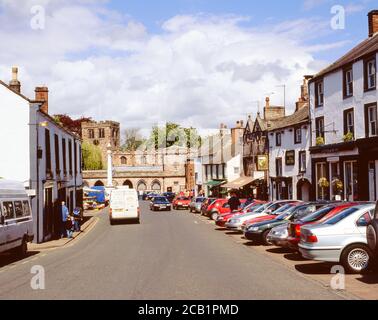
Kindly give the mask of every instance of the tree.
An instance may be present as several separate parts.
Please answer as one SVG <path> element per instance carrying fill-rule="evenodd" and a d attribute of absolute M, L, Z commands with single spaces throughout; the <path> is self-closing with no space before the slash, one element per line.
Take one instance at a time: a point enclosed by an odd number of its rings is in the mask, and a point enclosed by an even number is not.
<path fill-rule="evenodd" d="M 83 117 L 82 117 L 78 119 L 73 119 L 69 116 L 65 114 L 59 114 L 53 116 L 54 119 L 57 124 L 61 125 L 66 128 L 70 131 L 77 134 L 81 136 L 81 123 L 83 122 L 87 122 L 91 121 L 91 118 Z"/>
<path fill-rule="evenodd" d="M 154 145 L 156 149 L 166 147 L 170 147 L 174 145 L 183 147 L 194 148 L 201 146 L 201 138 L 196 129 L 191 127 L 189 128 L 183 128 L 178 124 L 169 122 L 163 127 L 153 126 L 151 134 L 148 142 L 149 146 Z"/>
<path fill-rule="evenodd" d="M 125 139 L 123 144 L 121 148 L 124 151 L 136 151 L 145 141 L 145 140 L 140 134 L 140 129 L 138 128 L 128 128 L 130 129 L 125 129 L 124 133 L 125 135 Z"/>
<path fill-rule="evenodd" d="M 102 160 L 102 156 L 101 149 L 98 147 L 90 143 L 86 142 L 85 141 L 82 145 L 83 168 L 85 170 L 102 170 L 104 169 L 104 165 Z"/>

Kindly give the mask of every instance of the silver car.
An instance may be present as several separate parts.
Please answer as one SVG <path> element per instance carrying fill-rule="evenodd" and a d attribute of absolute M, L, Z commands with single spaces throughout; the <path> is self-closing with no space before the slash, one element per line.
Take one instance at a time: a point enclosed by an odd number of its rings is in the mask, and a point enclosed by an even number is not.
<path fill-rule="evenodd" d="M 271 229 L 267 237 L 267 240 L 271 243 L 276 246 L 282 247 L 286 247 L 287 245 L 288 231 L 288 222 L 284 224 Z"/>
<path fill-rule="evenodd" d="M 199 213 L 201 213 L 201 209 L 203 202 L 207 199 L 203 197 L 195 197 L 194 199 L 193 197 L 190 203 L 189 208 L 190 212 Z"/>
<path fill-rule="evenodd" d="M 373 216 L 375 207 L 372 205 L 358 205 L 343 210 L 339 213 L 320 224 L 310 225 L 306 225 L 301 228 L 301 240 L 299 244 L 299 250 L 303 257 L 312 260 L 341 263 L 348 272 L 353 273 L 361 273 L 367 269 L 372 258 L 372 254 L 367 244 L 366 227 Z"/>

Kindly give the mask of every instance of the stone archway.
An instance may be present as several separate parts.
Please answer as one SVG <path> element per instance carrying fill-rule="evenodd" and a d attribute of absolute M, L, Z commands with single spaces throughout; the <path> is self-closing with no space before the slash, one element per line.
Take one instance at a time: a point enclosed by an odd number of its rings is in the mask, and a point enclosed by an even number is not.
<path fill-rule="evenodd" d="M 161 192 L 162 188 L 160 181 L 156 180 L 154 180 L 151 185 L 151 190 L 155 192 Z"/>
<path fill-rule="evenodd" d="M 146 191 L 147 189 L 147 184 L 144 180 L 140 180 L 139 182 L 138 180 L 137 189 L 139 191 Z"/>
<path fill-rule="evenodd" d="M 123 182 L 123 186 L 128 186 L 131 190 L 133 188 L 133 184 L 130 180 L 126 180 Z"/>
<path fill-rule="evenodd" d="M 105 186 L 103 182 L 100 180 L 99 180 L 95 182 L 94 186 Z"/>
<path fill-rule="evenodd" d="M 311 192 L 311 183 L 306 179 L 300 179 L 297 184 L 297 200 L 308 201 L 310 200 Z"/>

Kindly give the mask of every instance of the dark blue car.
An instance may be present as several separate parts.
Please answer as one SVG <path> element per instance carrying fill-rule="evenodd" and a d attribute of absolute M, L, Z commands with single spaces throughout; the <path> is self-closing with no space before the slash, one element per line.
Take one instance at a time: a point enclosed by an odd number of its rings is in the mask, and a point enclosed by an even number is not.
<path fill-rule="evenodd" d="M 171 211 L 171 204 L 167 198 L 165 197 L 159 196 L 153 198 L 150 203 L 150 209 L 153 211 L 160 211 L 162 210 L 167 211 Z"/>

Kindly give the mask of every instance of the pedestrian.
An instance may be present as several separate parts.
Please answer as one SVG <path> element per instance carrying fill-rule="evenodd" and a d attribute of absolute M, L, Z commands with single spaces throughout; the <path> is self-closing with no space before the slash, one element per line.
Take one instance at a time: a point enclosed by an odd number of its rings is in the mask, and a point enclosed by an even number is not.
<path fill-rule="evenodd" d="M 230 208 L 231 212 L 237 211 L 239 208 L 241 204 L 241 203 L 235 192 L 231 192 L 231 196 L 229 200 L 228 199 L 228 204 Z"/>
<path fill-rule="evenodd" d="M 69 214 L 66 221 L 66 228 L 67 238 L 72 238 L 74 229 L 74 216 L 70 214 Z"/>
<path fill-rule="evenodd" d="M 69 211 L 63 200 L 61 203 L 61 238 L 63 238 L 67 236 L 66 229 L 66 223 L 69 216 Z"/>
<path fill-rule="evenodd" d="M 74 222 L 74 231 L 76 232 L 80 232 L 80 224 L 82 220 L 81 212 L 80 208 L 75 208 L 73 212 Z"/>

